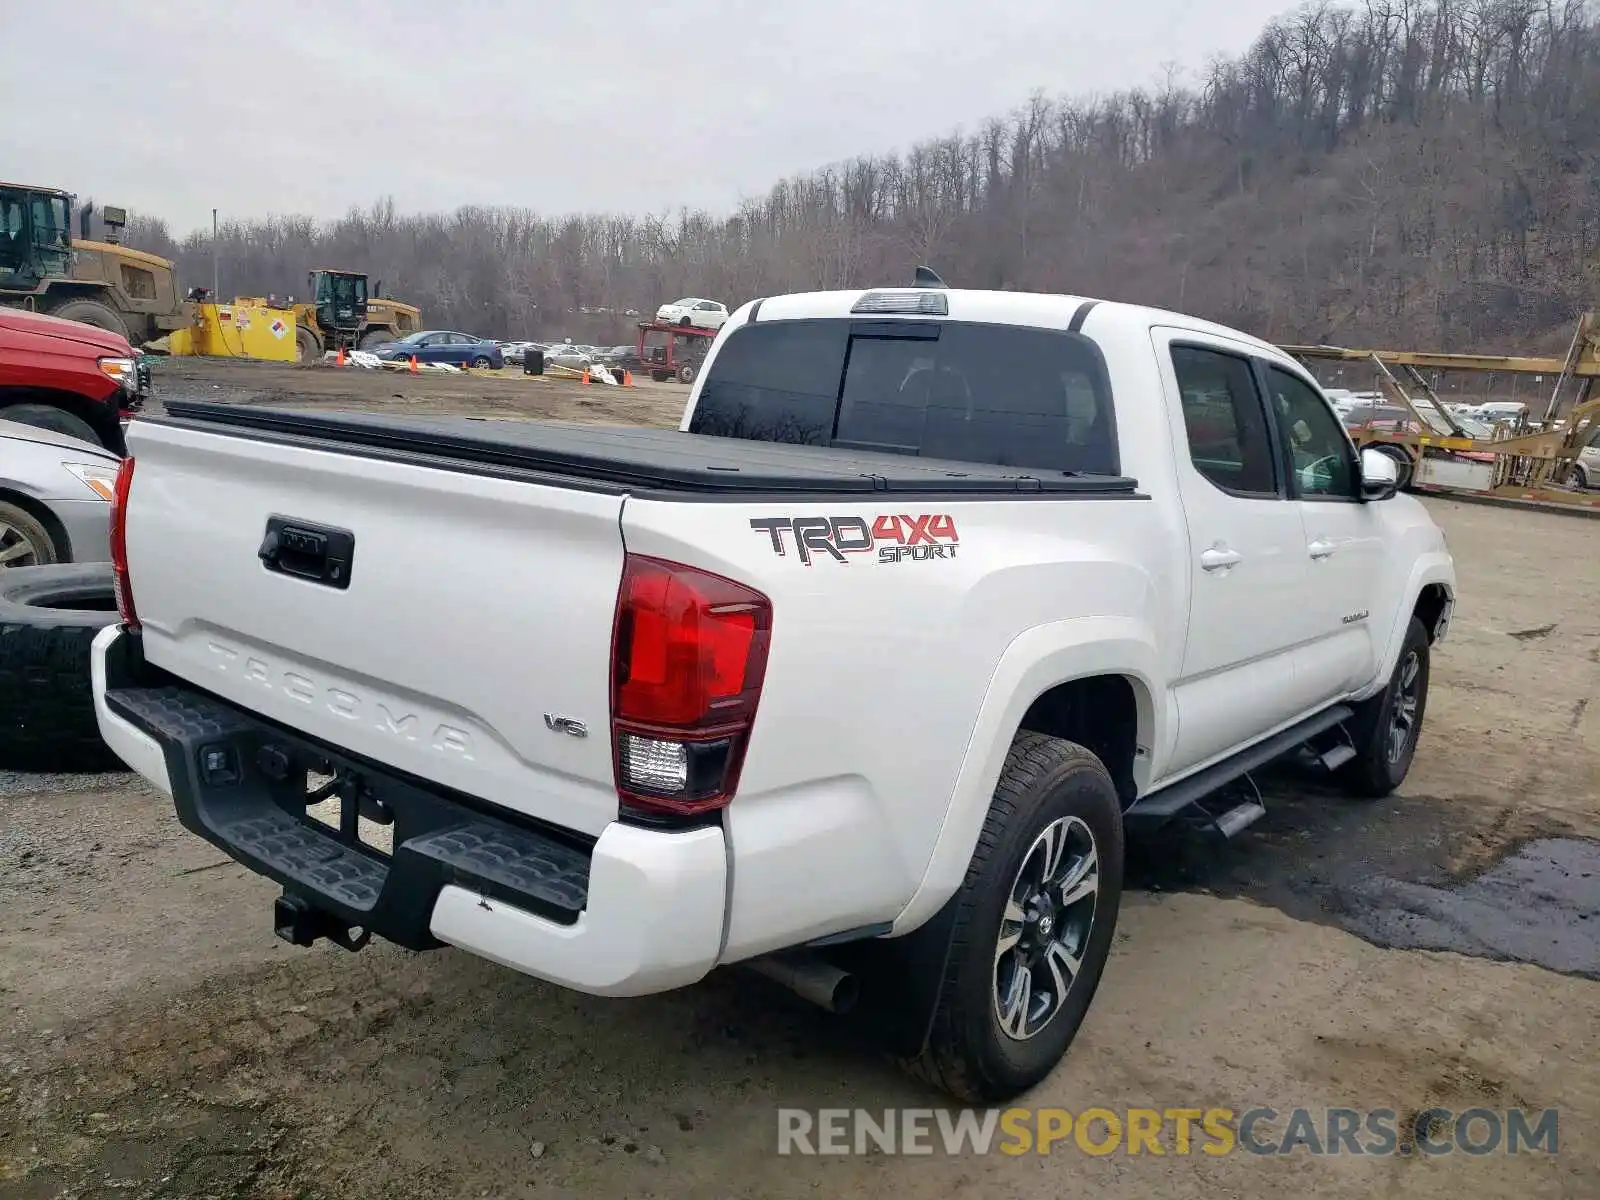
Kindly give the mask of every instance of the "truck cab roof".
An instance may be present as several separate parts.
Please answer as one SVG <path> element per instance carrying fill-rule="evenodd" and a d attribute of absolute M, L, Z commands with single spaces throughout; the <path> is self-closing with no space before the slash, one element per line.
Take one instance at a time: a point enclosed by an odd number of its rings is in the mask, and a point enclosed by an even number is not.
<path fill-rule="evenodd" d="M 1047 329 L 1071 329 L 1086 322 L 1091 313 L 1098 327 L 1113 322 L 1125 330 L 1160 325 L 1187 329 L 1229 339 L 1278 359 L 1288 359 L 1284 351 L 1270 343 L 1213 322 L 1162 309 L 1080 295 L 970 289 L 936 289 L 909 287 L 877 288 L 793 293 L 757 300 L 740 307 L 729 320 L 727 328 L 754 321 L 839 318 L 886 319 L 931 319 L 931 312 L 856 311 L 865 297 L 892 296 L 916 297 L 932 292 L 944 297 L 948 311 L 937 315 L 946 320 L 1001 324 Z"/>

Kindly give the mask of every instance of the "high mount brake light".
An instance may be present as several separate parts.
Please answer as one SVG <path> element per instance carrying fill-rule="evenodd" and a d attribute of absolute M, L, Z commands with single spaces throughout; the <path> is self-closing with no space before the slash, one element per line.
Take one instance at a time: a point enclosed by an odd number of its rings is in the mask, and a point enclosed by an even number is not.
<path fill-rule="evenodd" d="M 940 291 L 906 290 L 869 292 L 860 297 L 851 308 L 852 314 L 910 314 L 928 316 L 948 316 L 948 296 Z"/>
<path fill-rule="evenodd" d="M 731 580 L 681 564 L 630 554 L 625 560 L 614 627 L 611 680 L 613 743 L 617 792 L 625 808 L 689 817 L 727 805 L 735 792 L 763 682 L 770 640 L 772 609 L 767 596 Z"/>
<path fill-rule="evenodd" d="M 109 539 L 113 570 L 114 589 L 118 612 L 124 627 L 130 631 L 136 631 L 140 628 L 131 588 L 126 545 L 126 514 L 136 461 L 131 455 L 121 460 L 115 481 L 109 517 L 110 534 Z"/>

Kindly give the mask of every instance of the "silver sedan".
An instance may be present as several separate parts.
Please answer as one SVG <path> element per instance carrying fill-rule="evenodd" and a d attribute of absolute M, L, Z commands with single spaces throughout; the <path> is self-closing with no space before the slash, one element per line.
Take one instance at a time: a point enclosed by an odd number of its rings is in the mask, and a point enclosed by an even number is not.
<path fill-rule="evenodd" d="M 109 509 L 120 459 L 100 447 L 59 433 L 14 422 L 0 421 L 0 568 L 72 562 L 103 562 L 109 560 Z"/>

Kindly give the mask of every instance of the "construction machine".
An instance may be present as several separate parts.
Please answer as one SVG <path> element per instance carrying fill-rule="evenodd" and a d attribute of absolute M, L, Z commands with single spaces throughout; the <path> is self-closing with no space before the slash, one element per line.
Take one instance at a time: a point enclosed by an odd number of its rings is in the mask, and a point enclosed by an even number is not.
<path fill-rule="evenodd" d="M 120 245 L 120 231 L 126 226 L 126 210 L 108 206 L 101 211 L 107 239 L 99 242 L 89 237 L 93 206 L 78 207 L 76 196 L 61 189 L 0 182 L 0 303 L 49 313 L 123 335 L 137 348 L 181 330 L 197 330 L 197 335 L 178 338 L 184 353 L 258 357 L 249 347 L 235 347 L 237 328 L 204 307 L 207 303 L 225 310 L 249 305 L 276 310 L 276 305 L 252 299 L 235 300 L 232 305 L 200 289 L 186 296 L 172 261 Z M 356 272 L 321 270 L 310 272 L 311 302 L 290 303 L 295 315 L 297 357 L 302 361 L 320 358 L 325 349 L 369 345 L 396 339 L 420 328 L 420 309 L 381 295 L 381 283 L 367 295 L 367 276 Z M 74 216 L 80 227 L 78 238 L 71 236 Z M 217 337 L 204 334 L 210 326 L 217 326 Z"/>
<path fill-rule="evenodd" d="M 381 295 L 381 281 L 368 291 L 368 276 L 363 273 L 319 268 L 308 273 L 308 288 L 313 300 L 291 305 L 296 315 L 296 338 L 300 362 L 315 361 L 328 350 L 362 348 L 392 341 L 420 329 L 420 309 Z"/>
<path fill-rule="evenodd" d="M 127 218 L 124 210 L 107 206 L 101 214 L 107 229 L 106 242 L 89 239 L 92 205 L 79 211 L 80 237 L 71 236 L 76 197 L 60 189 L 0 182 L 0 303 L 47 313 L 119 334 L 136 346 L 188 325 L 190 318 L 179 293 L 173 262 L 120 245 L 118 238 Z"/>

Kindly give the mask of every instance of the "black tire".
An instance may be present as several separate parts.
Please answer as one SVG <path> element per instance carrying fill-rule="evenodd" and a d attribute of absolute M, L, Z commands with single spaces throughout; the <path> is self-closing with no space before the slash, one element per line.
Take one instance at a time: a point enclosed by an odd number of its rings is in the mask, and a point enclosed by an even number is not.
<path fill-rule="evenodd" d="M 1117 790 L 1100 759 L 1080 745 L 1034 733 L 1021 733 L 1013 742 L 957 901 L 951 947 L 926 1049 L 905 1067 L 964 1103 L 990 1103 L 1008 1100 L 1043 1080 L 1056 1067 L 1077 1033 L 1098 986 L 1113 939 L 1123 879 L 1123 826 Z M 1000 991 L 1032 939 L 1055 932 L 1038 921 L 1013 922 L 1021 939 L 1014 950 L 1001 950 L 1000 940 L 1009 903 L 1028 886 L 1020 873 L 1038 859 L 1038 848 L 1046 830 L 1066 827 L 1076 839 L 1086 832 L 1095 855 L 1097 888 L 1090 899 L 1087 926 L 1076 938 L 1078 969 L 1060 992 L 1061 1003 L 1029 1033 L 1027 1010 L 1040 993 L 1028 990 L 1021 1039 L 1002 1029 Z M 1082 901 L 1060 915 L 1081 919 Z M 1046 975 L 1037 980 L 1054 991 Z"/>
<path fill-rule="evenodd" d="M 492 362 L 487 356 L 479 356 L 472 359 L 471 366 L 480 369 L 488 369 L 492 367 Z"/>
<path fill-rule="evenodd" d="M 1566 486 L 1576 490 L 1585 490 L 1588 486 L 1586 472 L 1579 466 L 1575 464 L 1569 470 L 1566 480 Z"/>
<path fill-rule="evenodd" d="M 1346 726 L 1358 756 L 1339 770 L 1338 781 L 1354 796 L 1377 799 L 1390 795 L 1403 781 L 1412 763 L 1425 716 L 1430 668 L 1430 644 L 1427 630 L 1416 616 L 1411 617 L 1394 671 L 1383 691 L 1363 702 Z M 1402 707 L 1409 695 L 1411 701 L 1406 734 L 1402 739 L 1396 735 L 1397 717 L 1406 715 Z M 1414 675 L 1409 672 L 1412 662 L 1417 666 Z"/>
<path fill-rule="evenodd" d="M 688 328 L 692 326 L 692 321 L 690 317 L 684 315 L 679 322 L 679 326 L 683 328 Z"/>
<path fill-rule="evenodd" d="M 310 330 L 303 326 L 297 326 L 296 335 L 297 358 L 299 362 L 303 364 L 315 362 L 320 356 L 320 346 L 316 337 Z"/>
<path fill-rule="evenodd" d="M 651 370 L 650 375 L 652 380 L 659 383 L 668 381 L 672 377 L 670 373 L 660 370 Z"/>
<path fill-rule="evenodd" d="M 63 553 L 47 527 L 30 512 L 9 502 L 0 501 L 0 568 L 11 570 L 54 564 L 62 559 Z"/>
<path fill-rule="evenodd" d="M 94 300 L 81 299 L 69 301 L 51 310 L 51 315 L 89 325 L 128 338 L 129 334 L 128 326 L 118 313 L 106 305 Z"/>
<path fill-rule="evenodd" d="M 676 376 L 679 382 L 688 385 L 692 384 L 697 376 L 698 370 L 697 365 L 692 364 L 685 364 L 678 369 Z"/>
<path fill-rule="evenodd" d="M 0 768 L 37 771 L 118 769 L 120 763 L 100 738 L 93 704 L 90 671 L 90 646 L 101 629 L 117 620 L 110 563 L 94 563 L 19 568 L 0 572 L 0 712 L 7 714 L 0 726 Z"/>
<path fill-rule="evenodd" d="M 104 440 L 87 421 L 68 411 L 45 404 L 20 404 L 0 408 L 0 420 L 6 420 L 70 436 L 99 447 L 106 448 Z"/>

